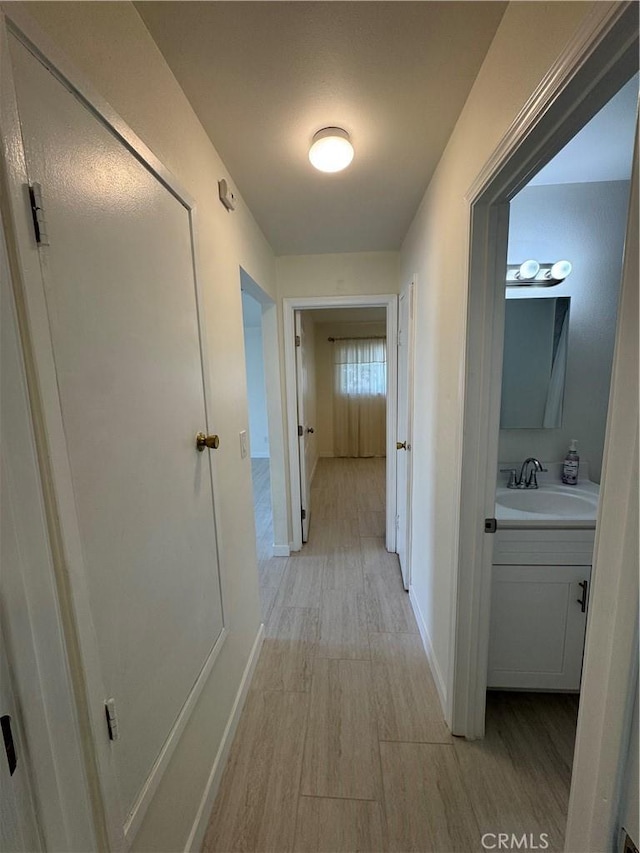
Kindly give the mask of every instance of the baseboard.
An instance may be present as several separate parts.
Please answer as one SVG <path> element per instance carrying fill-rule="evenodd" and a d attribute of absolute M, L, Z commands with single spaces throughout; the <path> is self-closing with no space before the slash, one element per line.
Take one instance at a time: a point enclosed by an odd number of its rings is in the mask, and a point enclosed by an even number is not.
<path fill-rule="evenodd" d="M 423 644 L 434 679 L 443 712 L 445 715 L 446 701 L 446 692 L 445 683 L 434 653 L 432 645 L 423 615 L 415 595 L 414 589 L 411 585 L 409 592 L 409 597 L 416 619 Z"/>
<path fill-rule="evenodd" d="M 332 451 L 320 451 L 318 455 L 319 455 L 319 458 L 334 458 L 334 452 Z"/>
<path fill-rule="evenodd" d="M 264 638 L 265 624 L 261 624 L 257 634 L 243 674 L 229 718 L 217 753 L 190 833 L 184 848 L 185 853 L 194 853 L 201 850 L 210 815 L 237 727 L 262 646 Z"/>
<path fill-rule="evenodd" d="M 273 557 L 289 557 L 291 552 L 290 545 L 277 545 L 273 544 Z"/>
<path fill-rule="evenodd" d="M 269 459 L 270 457 L 270 452 L 266 452 L 262 451 L 264 452 L 252 452 L 251 455 L 251 459 Z"/>

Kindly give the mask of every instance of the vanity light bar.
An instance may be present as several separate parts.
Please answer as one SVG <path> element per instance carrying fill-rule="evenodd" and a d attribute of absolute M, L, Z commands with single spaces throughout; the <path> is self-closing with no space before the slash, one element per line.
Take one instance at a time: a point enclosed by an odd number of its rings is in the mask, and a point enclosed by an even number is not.
<path fill-rule="evenodd" d="M 561 260 L 556 262 L 540 263 L 532 259 L 519 264 L 507 264 L 506 287 L 523 286 L 548 287 L 557 285 L 567 277 L 572 271 L 572 264 L 566 260 Z"/>

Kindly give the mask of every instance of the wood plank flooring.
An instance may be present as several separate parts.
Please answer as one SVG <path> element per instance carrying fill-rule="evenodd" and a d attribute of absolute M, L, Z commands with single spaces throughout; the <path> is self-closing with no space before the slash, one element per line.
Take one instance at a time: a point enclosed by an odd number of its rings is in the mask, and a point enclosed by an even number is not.
<path fill-rule="evenodd" d="M 452 737 L 443 720 L 437 693 L 408 598 L 401 582 L 397 557 L 384 550 L 384 459 L 322 459 L 313 484 L 310 542 L 289 559 L 271 557 L 272 534 L 267 526 L 268 460 L 253 460 L 260 580 L 266 638 L 211 817 L 203 848 L 208 853 L 351 853 L 355 851 L 412 851 L 439 853 L 482 851 L 482 833 L 546 834 L 550 851 L 562 851 L 577 712 L 577 697 L 559 694 L 488 693 L 486 739 L 472 742 Z"/>

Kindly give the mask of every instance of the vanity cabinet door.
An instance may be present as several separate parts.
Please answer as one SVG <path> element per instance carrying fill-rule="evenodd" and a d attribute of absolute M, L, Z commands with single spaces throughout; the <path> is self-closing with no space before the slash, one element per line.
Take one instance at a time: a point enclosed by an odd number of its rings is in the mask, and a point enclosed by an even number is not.
<path fill-rule="evenodd" d="M 590 581 L 591 566 L 547 566 L 497 565 L 493 567 L 491 619 L 489 654 L 488 686 L 493 688 L 578 691 L 580 687 L 586 622 L 587 587 L 584 596 L 582 583 Z"/>

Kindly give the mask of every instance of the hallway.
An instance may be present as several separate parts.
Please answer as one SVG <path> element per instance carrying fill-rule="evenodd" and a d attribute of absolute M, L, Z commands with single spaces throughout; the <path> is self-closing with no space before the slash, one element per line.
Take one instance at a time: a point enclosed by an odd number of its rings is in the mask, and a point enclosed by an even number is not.
<path fill-rule="evenodd" d="M 260 580 L 267 634 L 211 818 L 204 845 L 206 853 L 240 851 L 423 851 L 480 851 L 482 833 L 548 833 L 550 850 L 561 850 L 567 808 L 577 709 L 577 696 L 489 693 L 487 737 L 473 743 L 452 737 L 444 724 L 438 697 L 409 600 L 401 584 L 397 557 L 384 549 L 384 459 L 321 459 L 314 480 L 310 539 L 301 552 L 286 560 L 259 553 Z"/>

